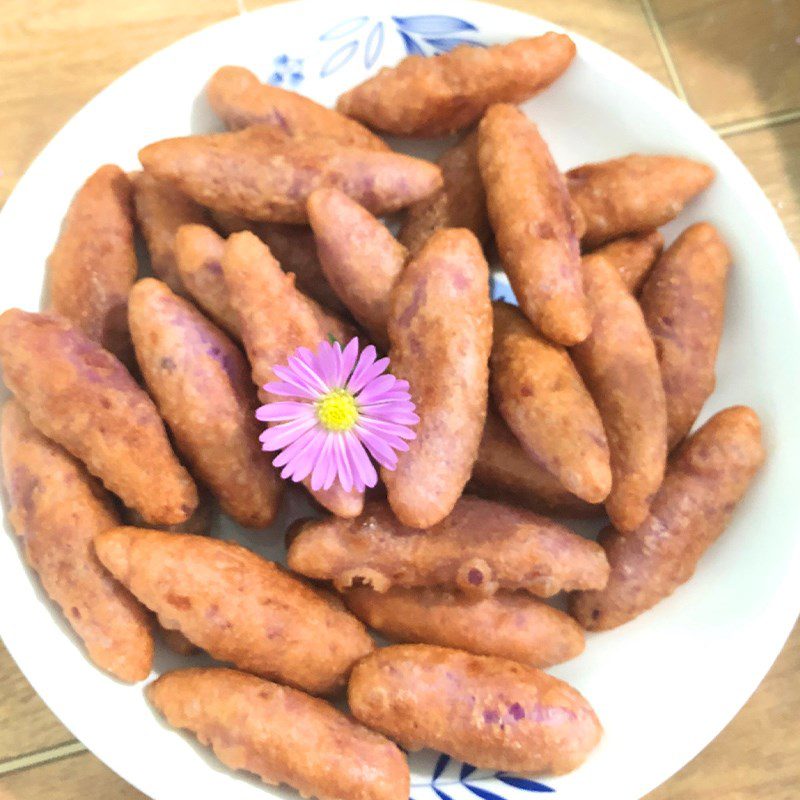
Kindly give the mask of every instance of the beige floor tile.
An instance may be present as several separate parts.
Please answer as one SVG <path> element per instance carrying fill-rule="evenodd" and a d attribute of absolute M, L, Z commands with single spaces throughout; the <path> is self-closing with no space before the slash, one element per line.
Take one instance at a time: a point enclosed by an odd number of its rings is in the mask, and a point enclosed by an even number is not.
<path fill-rule="evenodd" d="M 523 11 L 540 17 L 584 35 L 620 54 L 672 88 L 658 45 L 650 29 L 639 0 L 548 0 L 496 0 L 497 4 Z M 245 7 L 251 10 L 274 4 L 274 0 L 243 0 Z"/>
<path fill-rule="evenodd" d="M 720 124 L 800 107 L 800 2 L 796 0 L 650 0 L 691 105 L 712 124 Z"/>
<path fill-rule="evenodd" d="M 71 757 L 32 769 L 10 774 L 0 778 L 0 800 L 147 800 L 146 796 L 136 790 L 117 776 L 89 753 Z"/>
<path fill-rule="evenodd" d="M 797 676 L 800 671 L 800 626 L 798 626 L 769 674 L 750 701 L 719 737 L 678 774 L 665 784 L 647 796 L 646 800 L 796 800 L 800 794 L 800 736 L 797 729 L 800 716 L 800 696 L 797 691 Z"/>
<path fill-rule="evenodd" d="M 4 647 L 0 643 L 0 762 L 28 753 L 63 743 L 73 738 L 67 729 L 63 727 L 36 694 L 17 667 Z"/>
<path fill-rule="evenodd" d="M 236 0 L 137 0 L 133 2 L 97 2 L 93 0 L 3 0 L 0 15 L 0 145 L 0 203 L 4 202 L 8 194 L 33 158 L 65 122 L 106 85 L 139 61 L 182 36 L 237 13 Z"/>
<path fill-rule="evenodd" d="M 800 121 L 728 137 L 726 141 L 750 170 L 765 191 L 781 217 L 786 228 L 796 247 L 800 250 Z"/>

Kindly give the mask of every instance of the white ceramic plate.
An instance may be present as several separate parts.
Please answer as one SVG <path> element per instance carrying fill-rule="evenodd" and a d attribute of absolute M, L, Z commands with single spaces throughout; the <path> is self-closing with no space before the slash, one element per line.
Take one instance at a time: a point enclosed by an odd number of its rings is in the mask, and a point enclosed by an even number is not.
<path fill-rule="evenodd" d="M 585 654 L 552 672 L 576 685 L 593 704 L 606 728 L 604 741 L 583 767 L 569 776 L 513 784 L 427 753 L 412 757 L 413 800 L 474 798 L 519 800 L 532 792 L 552 791 L 565 800 L 635 800 L 666 779 L 704 747 L 736 713 L 765 674 L 787 636 L 800 608 L 800 544 L 795 521 L 800 425 L 795 407 L 800 385 L 795 349 L 800 339 L 797 256 L 770 205 L 749 173 L 711 129 L 656 81 L 606 50 L 576 35 L 578 59 L 554 87 L 526 105 L 563 168 L 634 151 L 684 154 L 713 164 L 719 175 L 713 187 L 665 230 L 669 239 L 691 222 L 708 219 L 720 228 L 735 256 L 716 391 L 703 416 L 735 403 L 751 404 L 763 417 L 769 459 L 726 533 L 704 558 L 694 579 L 657 608 L 616 631 L 590 636 Z M 45 262 L 72 194 L 94 169 L 106 161 L 134 169 L 137 150 L 149 141 L 217 127 L 201 95 L 205 81 L 221 64 L 240 64 L 326 103 L 382 65 L 394 63 L 410 48 L 430 53 L 463 38 L 491 44 L 544 32 L 555 27 L 534 17 L 470 0 L 397 0 L 393 2 L 302 0 L 231 19 L 186 38 L 138 65 L 95 98 L 53 139 L 19 183 L 0 216 L 2 306 L 39 307 Z M 88 748 L 125 779 L 156 800 L 259 800 L 270 794 L 293 799 L 294 793 L 262 788 L 254 779 L 227 771 L 191 741 L 163 727 L 143 700 L 141 688 L 121 685 L 94 668 L 20 557 L 11 533 L 0 536 L 0 634 L 17 663 L 52 710 Z M 227 526 L 223 533 L 276 558 L 280 552 L 277 535 L 240 533 Z M 178 665 L 178 658 L 159 651 L 156 671 Z M 429 154 L 422 144 L 408 151 Z"/>

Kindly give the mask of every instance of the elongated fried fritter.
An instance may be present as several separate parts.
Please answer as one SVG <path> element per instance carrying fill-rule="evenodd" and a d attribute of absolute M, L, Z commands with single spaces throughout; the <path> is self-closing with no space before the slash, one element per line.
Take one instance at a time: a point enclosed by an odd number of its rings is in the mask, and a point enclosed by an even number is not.
<path fill-rule="evenodd" d="M 572 348 L 572 357 L 600 412 L 610 449 L 612 477 L 612 489 L 604 504 L 611 520 L 620 531 L 634 530 L 646 517 L 651 501 L 663 478 L 667 451 L 666 434 L 666 404 L 655 349 L 638 304 L 626 288 L 617 270 L 601 255 L 591 255 L 583 258 L 585 288 L 593 315 L 592 333 L 584 342 Z"/>
<path fill-rule="evenodd" d="M 258 401 L 250 377 L 249 366 L 238 348 L 188 302 L 173 293 L 166 284 L 154 279 L 144 279 L 136 284 L 131 293 L 129 307 L 130 327 L 139 366 L 162 416 L 169 426 L 179 449 L 197 476 L 219 500 L 222 509 L 242 526 L 256 529 L 267 527 L 277 514 L 283 485 L 259 443 L 260 426 L 255 417 Z"/>
<path fill-rule="evenodd" d="M 369 730 L 323 701 L 292 689 L 229 669 L 186 669 L 165 674 L 147 688 L 147 697 L 172 726 L 190 730 L 203 744 L 210 744 L 220 761 L 233 769 L 242 769 L 258 775 L 264 783 L 274 786 L 285 784 L 298 790 L 303 797 L 316 797 L 322 800 L 407 800 L 409 793 L 409 770 L 404 756 L 396 746 L 382 736 Z"/>
<path fill-rule="evenodd" d="M 726 528 L 736 507 L 765 458 L 759 419 L 750 408 L 739 406 L 720 411 L 687 440 L 671 461 L 663 483 L 652 504 L 650 514 L 635 531 L 622 535 L 609 527 L 600 534 L 599 541 L 605 549 L 611 565 L 611 575 L 605 590 L 576 592 L 571 598 L 571 613 L 588 630 L 607 630 L 632 620 L 668 596 L 693 575 L 698 561 Z"/>
<path fill-rule="evenodd" d="M 453 508 L 469 478 L 476 457 L 486 413 L 488 390 L 488 363 L 492 333 L 492 316 L 488 287 L 488 266 L 478 241 L 467 229 L 444 229 L 436 232 L 403 272 L 393 292 L 389 324 L 390 356 L 394 375 L 409 382 L 419 421 L 415 428 L 416 438 L 409 443 L 408 450 L 398 455 L 396 470 L 381 469 L 391 508 L 404 524 L 425 529 L 442 520 Z"/>
<path fill-rule="evenodd" d="M 206 95 L 212 109 L 230 130 L 236 130 L 258 124 L 268 125 L 293 137 L 299 136 L 311 138 L 317 136 L 336 140 L 342 144 L 376 150 L 389 150 L 388 146 L 377 136 L 359 123 L 300 94 L 268 84 L 262 84 L 250 70 L 236 66 L 223 66 L 213 75 L 206 87 Z"/>
<path fill-rule="evenodd" d="M 95 538 L 95 549 L 103 565 L 149 608 L 157 614 L 163 627 L 180 630 L 189 640 L 219 660 L 235 664 L 238 668 L 318 694 L 330 693 L 343 685 L 353 664 L 375 647 L 361 623 L 344 610 L 340 602 L 318 593 L 274 564 L 236 544 L 203 537 L 132 528 L 116 528 Z"/>
<path fill-rule="evenodd" d="M 494 105 L 486 112 L 479 126 L 478 160 L 486 192 L 487 207 L 501 259 L 521 309 L 546 338 L 565 345 L 576 344 L 587 337 L 591 323 L 581 278 L 580 252 L 571 203 L 564 180 L 535 124 L 513 105 Z"/>
<path fill-rule="evenodd" d="M 95 556 L 92 543 L 95 536 L 119 524 L 112 498 L 76 459 L 36 430 L 21 405 L 12 400 L 2 407 L 2 456 L 4 477 L 9 501 L 9 521 L 22 541 L 26 560 L 37 573 L 47 594 L 61 607 L 69 623 L 84 643 L 93 662 L 122 681 L 137 682 L 147 677 L 152 667 L 153 647 L 150 618 L 145 609 L 107 573 Z"/>
<path fill-rule="evenodd" d="M 430 747 L 479 768 L 523 772 L 564 774 L 578 768 L 602 737 L 602 728 L 590 704 L 572 686 L 539 670 L 512 661 L 426 645 L 399 645 L 378 650 L 355 667 L 348 689 L 348 701 L 356 719 L 390 737 L 410 751 Z"/>
<path fill-rule="evenodd" d="M 539 668 L 549 667 L 575 657 L 583 651 L 585 643 L 581 628 L 571 617 L 539 600 L 522 593 L 498 592 L 491 597 L 472 598 L 450 590 L 394 587 L 382 593 L 361 586 L 347 591 L 344 596 L 345 604 L 357 617 L 392 641 L 430 644 L 453 648 L 477 654 L 503 657 Z"/>
<path fill-rule="evenodd" d="M 616 268 L 629 291 L 634 295 L 638 294 L 649 273 L 661 254 L 665 240 L 658 230 L 651 230 L 642 233 L 625 236 L 615 240 L 593 252 L 597 255 L 601 255 Z"/>
<path fill-rule="evenodd" d="M 599 546 L 573 533 L 558 523 L 525 510 L 467 496 L 459 500 L 451 514 L 438 524 L 427 530 L 412 529 L 401 524 L 384 502 L 369 501 L 362 516 L 352 520 L 333 518 L 304 522 L 289 545 L 287 563 L 292 570 L 314 579 L 331 580 L 339 590 L 367 584 L 377 591 L 385 591 L 392 586 L 457 588 L 474 595 L 492 595 L 497 589 L 524 590 L 545 598 L 569 588 L 605 586 L 609 568 Z"/>
<path fill-rule="evenodd" d="M 646 231 L 664 224 L 675 218 L 687 203 L 709 185 L 714 177 L 714 170 L 709 166 L 687 158 L 672 156 L 630 155 L 625 157 L 576 167 L 566 173 L 567 183 L 571 197 L 580 209 L 585 220 L 586 229 L 581 243 L 589 249 L 626 234 Z"/>
<path fill-rule="evenodd" d="M 723 328 L 727 280 L 731 259 L 729 251 L 715 228 L 706 222 L 689 227 L 664 254 L 653 269 L 642 291 L 640 302 L 648 328 L 655 344 L 667 401 L 668 443 L 670 450 L 687 434 L 716 384 L 715 365 Z"/>
<path fill-rule="evenodd" d="M 316 241 L 317 251 L 326 279 L 353 316 L 365 329 L 375 344 L 385 351 L 388 345 L 387 327 L 390 311 L 392 291 L 402 272 L 408 257 L 408 252 L 392 235 L 385 226 L 356 202 L 337 189 L 320 189 L 311 194 L 308 203 L 309 218 Z"/>
<path fill-rule="evenodd" d="M 548 86 L 566 70 L 575 55 L 575 45 L 568 36 L 551 32 L 544 35 L 486 48 L 461 46 L 432 58 L 415 55 L 408 56 L 395 67 L 387 68 L 340 96 L 337 105 L 338 110 L 376 129 L 403 136 L 442 136 L 462 129 L 477 121 L 489 105 L 500 102 L 520 103 Z"/>
<path fill-rule="evenodd" d="M 132 363 L 132 351 L 127 325 L 127 302 L 129 290 L 136 278 L 138 267 L 134 248 L 133 227 L 132 188 L 127 175 L 116 165 L 105 165 L 89 177 L 75 196 L 63 224 L 60 236 L 48 261 L 48 266 L 51 308 L 74 324 L 90 338 L 98 342 L 128 365 Z"/>
<path fill-rule="evenodd" d="M 232 213 L 249 219 L 293 223 L 306 223 L 306 200 L 316 188 L 338 187 L 377 215 L 398 210 L 430 194 L 442 185 L 441 170 L 431 163 L 402 154 L 342 146 L 329 140 L 293 140 L 276 136 L 274 130 L 265 126 L 254 126 L 237 132 L 173 138 L 154 143 L 140 151 L 139 156 L 145 169 L 156 177 L 169 182 L 199 203 L 215 210 Z"/>
<path fill-rule="evenodd" d="M 530 457 L 556 477 L 567 490 L 590 503 L 603 501 L 612 487 L 608 444 L 599 412 L 565 349 L 542 338 L 518 309 L 505 303 L 494 303 L 494 341 L 491 358 L 491 390 L 497 408 Z"/>
<path fill-rule="evenodd" d="M 0 316 L 0 356 L 6 384 L 25 408 L 36 427 L 76 457 L 129 507 L 137 509 L 148 522 L 156 524 L 173 524 L 185 521 L 195 510 L 198 500 L 196 487 L 188 472 L 180 465 L 169 443 L 163 423 L 153 403 L 118 360 L 66 320 L 53 314 L 41 314 L 12 309 Z"/>
<path fill-rule="evenodd" d="M 246 231 L 229 236 L 223 259 L 223 269 L 231 301 L 240 321 L 242 337 L 252 369 L 252 377 L 264 401 L 269 399 L 261 387 L 275 379 L 272 366 L 285 364 L 298 347 L 304 346 L 314 350 L 326 338 L 311 302 L 295 289 L 293 277 L 283 273 L 267 247 L 252 233 Z M 363 508 L 363 493 L 345 490 L 337 481 L 329 490 L 310 491 L 319 503 L 339 516 L 357 516 Z"/>

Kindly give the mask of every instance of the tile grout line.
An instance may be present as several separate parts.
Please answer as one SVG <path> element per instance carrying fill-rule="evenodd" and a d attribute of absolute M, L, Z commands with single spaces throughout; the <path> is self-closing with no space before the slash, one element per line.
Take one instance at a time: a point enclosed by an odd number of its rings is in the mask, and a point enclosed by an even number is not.
<path fill-rule="evenodd" d="M 775 112 L 755 118 L 746 119 L 729 123 L 713 126 L 718 135 L 723 137 L 765 129 L 793 122 L 800 120 L 800 108 L 787 111 Z"/>
<path fill-rule="evenodd" d="M 652 7 L 650 0 L 640 0 L 640 5 L 659 49 L 666 69 L 673 84 L 676 95 L 685 103 L 689 105 L 688 98 L 681 81 L 675 64 Z"/>
<path fill-rule="evenodd" d="M 0 762 L 0 777 L 17 772 L 40 766 L 70 757 L 87 751 L 85 746 L 77 741 L 72 741 L 46 749 L 29 753 Z"/>

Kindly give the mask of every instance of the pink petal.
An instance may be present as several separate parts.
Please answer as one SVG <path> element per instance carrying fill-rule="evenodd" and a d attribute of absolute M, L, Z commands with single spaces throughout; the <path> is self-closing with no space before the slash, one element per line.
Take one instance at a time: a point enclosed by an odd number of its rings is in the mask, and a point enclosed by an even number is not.
<path fill-rule="evenodd" d="M 319 398 L 319 393 L 315 391 L 301 390 L 296 386 L 283 381 L 266 383 L 262 388 L 271 395 L 279 396 L 298 397 L 304 397 L 313 400 Z"/>
<path fill-rule="evenodd" d="M 375 359 L 377 354 L 374 346 L 368 345 L 362 352 L 350 378 L 347 387 L 351 392 L 356 393 L 375 375 L 379 374 L 385 369 L 381 366 L 373 375 L 376 365 Z M 380 360 L 388 363 L 388 359 L 384 359 Z"/>
<path fill-rule="evenodd" d="M 392 389 L 397 380 L 394 375 L 389 374 L 385 374 L 377 377 L 366 385 L 359 394 L 358 399 L 360 403 L 370 403 L 382 399 L 382 396 Z"/>
<path fill-rule="evenodd" d="M 395 435 L 402 438 L 408 439 L 412 439 L 416 438 L 416 434 L 406 426 L 396 424 L 392 422 L 373 418 L 366 415 L 362 415 L 359 420 L 359 424 L 364 427 L 381 435 Z"/>
<path fill-rule="evenodd" d="M 292 471 L 291 476 L 293 480 L 298 482 L 304 480 L 312 471 L 314 467 L 327 438 L 326 432 L 322 430 L 316 429 L 314 434 L 295 458 L 291 460 Z"/>
<path fill-rule="evenodd" d="M 266 451 L 273 451 L 282 449 L 293 442 L 307 431 L 317 425 L 317 420 L 313 417 L 293 421 L 271 427 L 264 431 L 259 438 L 262 443 L 262 449 Z"/>
<path fill-rule="evenodd" d="M 317 398 L 322 394 L 315 384 L 307 379 L 304 375 L 298 373 L 290 366 L 285 366 L 277 365 L 272 367 L 275 375 L 287 383 L 296 387 L 306 393 L 310 393 L 313 398 Z"/>
<path fill-rule="evenodd" d="M 332 484 L 336 474 L 336 467 L 335 460 L 331 452 L 333 444 L 333 434 L 327 433 L 324 439 L 323 444 L 312 473 L 311 482 L 311 487 L 315 492 L 325 487 L 329 489 Z M 325 486 L 326 480 L 329 484 Z"/>
<path fill-rule="evenodd" d="M 356 481 L 356 488 L 360 491 L 364 491 L 365 486 L 370 487 L 374 487 L 377 483 L 377 473 L 364 448 L 361 442 L 352 431 L 348 431 L 345 435 L 347 448 L 353 468 Z"/>
<path fill-rule="evenodd" d="M 269 403 L 258 408 L 255 413 L 257 419 L 264 422 L 275 422 L 302 418 L 315 413 L 313 404 L 291 401 L 286 401 L 284 402 L 275 402 Z"/>
<path fill-rule="evenodd" d="M 314 361 L 313 368 L 321 377 L 328 389 L 338 388 L 337 380 L 339 369 L 340 356 L 337 350 L 338 345 L 333 345 L 325 340 L 318 347 Z"/>
<path fill-rule="evenodd" d="M 313 438 L 315 434 L 319 429 L 316 427 L 308 430 L 279 453 L 273 461 L 273 465 L 277 467 L 282 467 L 295 459 Z"/>
<path fill-rule="evenodd" d="M 328 386 L 319 374 L 310 366 L 295 356 L 290 356 L 288 362 L 290 366 L 298 375 L 303 377 L 307 381 L 309 385 L 317 389 L 324 394 L 329 390 Z"/>
<path fill-rule="evenodd" d="M 361 428 L 357 426 L 353 429 L 372 456 L 378 463 L 390 469 L 394 469 L 397 462 L 397 457 L 393 449 L 386 443 L 382 437 Z"/>
<path fill-rule="evenodd" d="M 343 436 L 337 435 L 334 439 L 334 453 L 336 461 L 338 479 L 343 489 L 347 492 L 351 491 L 353 487 L 353 479 L 352 470 L 347 455 Z"/>
<path fill-rule="evenodd" d="M 343 387 L 347 386 L 348 378 L 354 367 L 358 356 L 359 344 L 358 338 L 354 336 L 343 350 L 340 365 L 340 371 L 337 377 L 337 385 Z"/>

